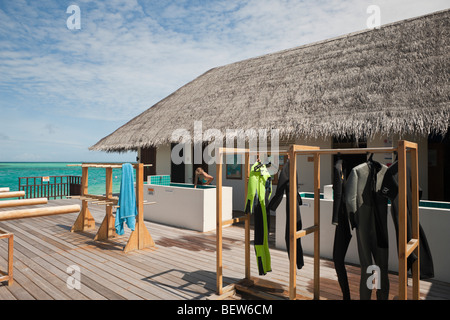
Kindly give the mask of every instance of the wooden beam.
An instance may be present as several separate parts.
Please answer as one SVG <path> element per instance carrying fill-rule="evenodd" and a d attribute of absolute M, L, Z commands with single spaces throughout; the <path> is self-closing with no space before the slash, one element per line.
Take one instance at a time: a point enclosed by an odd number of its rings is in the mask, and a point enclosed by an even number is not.
<path fill-rule="evenodd" d="M 289 233 L 290 251 L 289 255 L 290 259 L 289 270 L 289 298 L 292 300 L 296 299 L 297 292 L 296 287 L 296 248 L 297 240 L 296 242 L 297 206 L 297 174 L 296 176 L 297 168 L 297 162 L 295 150 L 295 146 L 291 146 L 289 153 L 289 159 L 290 187 L 289 194 L 290 198 L 289 209 Z"/>
<path fill-rule="evenodd" d="M 399 272 L 399 300 L 406 300 L 407 296 L 407 258 L 406 254 L 407 240 L 407 225 L 406 221 L 407 217 L 407 195 L 406 191 L 407 183 L 406 158 L 406 149 L 404 141 L 398 141 L 398 176 L 399 192 L 398 196 L 399 200 L 399 213 L 398 223 L 399 229 L 398 244 L 399 248 L 398 250 Z"/>
<path fill-rule="evenodd" d="M 245 221 L 246 221 L 250 218 L 246 215 L 243 216 L 239 217 L 237 217 L 232 219 L 226 220 L 222 222 L 222 225 L 228 225 Z"/>
<path fill-rule="evenodd" d="M 1 192 L 0 195 L 0 199 L 12 198 L 19 197 L 24 197 L 25 195 L 25 191 L 12 191 L 10 192 Z"/>
<path fill-rule="evenodd" d="M 250 251 L 251 253 L 250 246 L 250 224 L 251 220 L 250 213 L 245 214 L 247 218 L 245 221 L 245 279 L 250 279 L 251 275 L 251 266 Z M 244 164 L 245 176 L 244 183 L 245 195 L 244 200 L 247 201 L 248 183 L 251 169 L 250 164 L 250 155 L 247 153 L 244 158 L 245 160 Z"/>
<path fill-rule="evenodd" d="M 320 180 L 320 154 L 316 153 L 314 156 L 314 224 L 317 228 L 314 232 L 314 300 L 320 300 L 320 189 L 321 185 Z"/>
<path fill-rule="evenodd" d="M 411 177 L 412 193 L 411 197 L 412 203 L 411 202 L 412 216 L 411 222 L 412 230 L 412 239 L 414 239 L 416 243 L 413 251 L 417 258 L 413 263 L 412 268 L 413 292 L 413 300 L 420 300 L 420 257 L 419 214 L 419 202 L 418 159 L 418 145 L 415 143 L 405 142 L 405 146 L 411 148 L 410 152 L 411 170 Z M 407 256 L 409 256 L 408 251 L 409 248 L 407 248 Z"/>
<path fill-rule="evenodd" d="M 10 188 L 8 187 L 0 187 L 0 193 L 5 192 L 10 192 Z"/>
<path fill-rule="evenodd" d="M 322 155 L 325 154 L 335 154 L 339 153 L 344 154 L 354 154 L 375 153 L 390 153 L 398 150 L 397 148 L 389 147 L 367 148 L 354 148 L 332 149 L 321 149 L 317 147 L 299 146 L 295 146 L 296 154 L 315 154 L 317 153 Z"/>
<path fill-rule="evenodd" d="M 418 144 L 416 143 L 404 140 L 403 141 L 404 147 L 410 149 L 417 150 L 418 148 Z"/>
<path fill-rule="evenodd" d="M 45 204 L 49 203 L 47 198 L 31 198 L 33 199 L 28 199 L 10 200 L 0 201 L 0 208 L 14 207 L 21 206 L 36 205 Z"/>
<path fill-rule="evenodd" d="M 206 300 L 223 300 L 231 296 L 235 295 L 236 292 L 235 287 L 236 284 L 234 282 L 233 284 L 227 285 L 227 286 L 222 288 L 222 294 L 220 295 L 214 294 L 206 298 Z"/>
<path fill-rule="evenodd" d="M 71 229 L 71 232 L 91 230 L 95 228 L 95 221 L 90 212 L 88 208 L 88 201 L 93 199 L 89 197 L 88 190 L 88 177 L 89 173 L 87 167 L 83 167 L 82 170 L 81 194 L 82 203 L 81 210 L 74 224 Z M 99 200 L 104 200 L 105 197 L 102 197 L 102 199 L 96 199 Z"/>
<path fill-rule="evenodd" d="M 216 275 L 217 273 L 216 282 L 216 290 L 218 295 L 221 295 L 223 292 L 223 269 L 222 262 L 223 264 L 222 256 L 223 252 L 222 251 L 222 167 L 221 154 L 216 155 L 216 159 L 220 161 L 216 161 Z"/>
<path fill-rule="evenodd" d="M 80 211 L 80 205 L 67 205 L 65 206 L 54 206 L 41 208 L 29 209 L 25 209 L 5 211 L 0 211 L 0 221 L 29 218 L 52 215 L 75 213 Z"/>
<path fill-rule="evenodd" d="M 319 230 L 318 226 L 315 225 L 307 228 L 305 228 L 296 232 L 296 239 L 300 238 L 314 232 Z"/>
<path fill-rule="evenodd" d="M 2 230 L 0 230 L 0 239 L 7 238 L 8 240 L 8 254 L 7 267 L 7 271 L 5 272 L 0 271 L 0 282 L 7 281 L 8 281 L 8 286 L 11 286 L 13 283 L 13 249 L 14 237 L 12 233 L 6 232 Z"/>
<path fill-rule="evenodd" d="M 311 154 L 311 151 L 319 151 L 320 149 L 320 147 L 315 146 L 297 145 L 292 145 L 291 148 L 293 148 L 294 152 L 297 154 L 303 153 L 303 152 Z"/>
<path fill-rule="evenodd" d="M 412 239 L 407 243 L 406 250 L 406 257 L 408 257 L 417 247 L 419 243 L 419 240 L 417 239 Z"/>

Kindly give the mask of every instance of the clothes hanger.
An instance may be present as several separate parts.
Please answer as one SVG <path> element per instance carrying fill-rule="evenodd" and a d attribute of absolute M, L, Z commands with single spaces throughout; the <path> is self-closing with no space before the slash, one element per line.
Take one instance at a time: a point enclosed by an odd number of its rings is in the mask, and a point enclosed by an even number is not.
<path fill-rule="evenodd" d="M 254 171 L 258 171 L 264 164 L 260 162 L 259 163 L 256 167 L 255 165 Z M 271 166 L 271 162 L 269 162 L 264 166 L 269 167 Z"/>

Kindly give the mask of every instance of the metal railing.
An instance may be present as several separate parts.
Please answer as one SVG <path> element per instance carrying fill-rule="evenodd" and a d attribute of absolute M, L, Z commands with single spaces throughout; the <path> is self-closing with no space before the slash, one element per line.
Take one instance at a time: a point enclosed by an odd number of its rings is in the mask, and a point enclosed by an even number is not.
<path fill-rule="evenodd" d="M 43 177 L 19 177 L 19 191 L 25 191 L 25 197 L 21 198 L 38 198 L 45 197 L 49 199 L 55 199 L 59 198 L 62 199 L 67 196 L 80 195 L 81 191 L 81 176 L 47 176 Z"/>

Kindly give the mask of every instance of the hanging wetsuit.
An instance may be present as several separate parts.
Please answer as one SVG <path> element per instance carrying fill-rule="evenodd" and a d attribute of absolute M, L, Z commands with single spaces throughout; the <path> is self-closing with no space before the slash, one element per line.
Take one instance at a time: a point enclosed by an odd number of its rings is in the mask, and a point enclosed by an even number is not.
<path fill-rule="evenodd" d="M 254 245 L 258 268 L 259 275 L 265 275 L 266 273 L 271 271 L 271 261 L 268 243 L 268 217 L 266 209 L 266 202 L 270 199 L 272 188 L 271 176 L 266 167 L 257 162 L 252 166 L 249 178 L 246 203 L 245 213 L 254 213 Z"/>
<path fill-rule="evenodd" d="M 396 232 L 397 240 L 397 251 L 398 249 L 398 163 L 397 161 L 388 168 L 383 180 L 382 187 L 380 192 L 391 201 L 391 213 Z M 420 272 L 420 279 L 428 279 L 434 277 L 434 268 L 433 261 L 427 239 L 424 231 L 419 222 Z M 411 225 L 412 218 L 411 201 L 412 201 L 411 194 L 411 181 L 410 170 L 407 168 L 407 242 L 412 238 Z M 413 262 L 417 260 L 417 256 L 413 253 L 407 258 L 407 269 L 411 270 Z M 419 194 L 419 200 L 420 198 L 420 192 Z"/>
<path fill-rule="evenodd" d="M 289 238 L 290 230 L 290 216 L 289 212 L 290 204 L 290 192 L 289 181 L 290 177 L 289 172 L 289 160 L 287 160 L 280 173 L 278 178 L 278 182 L 276 191 L 268 206 L 269 210 L 275 211 L 281 202 L 283 198 L 283 194 L 286 193 L 286 217 L 285 236 L 285 240 L 288 256 L 289 258 L 290 250 L 290 242 Z M 297 238 L 297 259 L 296 263 L 299 270 L 304 266 L 304 262 L 303 253 L 301 242 L 301 238 Z M 300 205 L 302 205 L 302 200 L 299 193 L 297 191 L 297 231 L 300 231 L 302 228 L 302 224 L 300 212 Z"/>
<path fill-rule="evenodd" d="M 346 268 L 345 267 L 345 258 L 351 238 L 352 237 L 349 222 L 348 215 L 344 199 L 345 189 L 345 173 L 343 167 L 343 160 L 339 159 L 334 166 L 333 187 L 333 207 L 332 224 L 336 225 L 333 249 L 333 260 L 339 283 L 343 296 L 343 300 L 350 300 L 350 292 Z"/>
<path fill-rule="evenodd" d="M 387 300 L 389 292 L 388 263 L 388 250 L 387 246 L 381 246 L 384 235 L 387 235 L 387 199 L 380 195 L 376 196 L 376 192 L 381 188 L 382 181 L 387 168 L 386 166 L 375 161 L 371 161 L 359 165 L 353 168 L 346 183 L 346 189 L 345 198 L 347 210 L 352 224 L 352 228 L 356 228 L 358 251 L 361 268 L 360 289 L 360 300 L 370 300 L 372 289 L 368 287 L 367 280 L 371 275 L 368 271 L 368 266 L 377 265 L 380 269 L 380 289 L 376 290 L 377 300 Z"/>

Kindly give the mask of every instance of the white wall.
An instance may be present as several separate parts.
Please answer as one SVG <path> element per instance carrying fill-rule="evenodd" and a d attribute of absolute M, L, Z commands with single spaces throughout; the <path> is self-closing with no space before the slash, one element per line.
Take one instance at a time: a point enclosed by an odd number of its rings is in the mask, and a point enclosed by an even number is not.
<path fill-rule="evenodd" d="M 144 184 L 144 200 L 150 202 L 157 202 L 154 204 L 144 206 L 144 219 L 150 221 L 193 230 L 204 232 L 215 230 L 216 226 L 216 188 L 211 188 L 205 189 L 199 188 L 195 189 L 191 187 L 177 187 L 156 185 Z M 227 220 L 232 219 L 232 209 L 231 205 L 232 201 L 232 189 L 225 186 L 222 190 L 222 214 L 223 220 Z"/>

